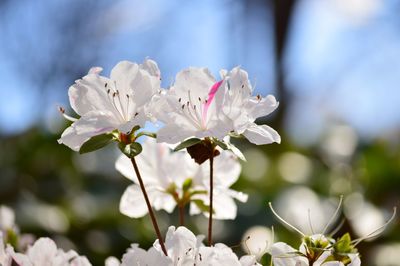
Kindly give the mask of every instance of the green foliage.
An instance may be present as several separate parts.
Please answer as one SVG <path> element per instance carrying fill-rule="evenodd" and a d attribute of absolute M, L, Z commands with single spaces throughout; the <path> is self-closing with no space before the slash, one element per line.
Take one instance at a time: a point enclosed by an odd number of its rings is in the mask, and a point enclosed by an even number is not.
<path fill-rule="evenodd" d="M 94 136 L 84 143 L 81 147 L 79 151 L 80 154 L 88 153 L 94 151 L 95 151 L 104 147 L 113 141 L 114 137 L 112 134 L 102 134 L 100 135 Z"/>
<path fill-rule="evenodd" d="M 118 145 L 118 146 L 122 153 L 124 153 L 127 157 L 132 158 L 138 155 L 142 152 L 142 148 L 141 144 L 137 142 L 132 142 L 134 143 L 127 144 L 120 142 Z"/>
<path fill-rule="evenodd" d="M 198 138 L 192 138 L 188 139 L 182 142 L 176 147 L 175 147 L 174 151 L 178 151 L 183 149 L 186 148 L 190 147 L 197 144 L 201 142 L 202 140 Z"/>

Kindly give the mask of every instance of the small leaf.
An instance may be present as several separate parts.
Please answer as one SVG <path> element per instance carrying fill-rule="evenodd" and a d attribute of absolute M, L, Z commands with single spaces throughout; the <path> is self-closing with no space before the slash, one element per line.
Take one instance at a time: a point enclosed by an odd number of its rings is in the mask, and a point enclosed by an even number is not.
<path fill-rule="evenodd" d="M 191 188 L 192 184 L 192 178 L 189 178 L 185 180 L 182 187 L 183 191 L 187 191 Z"/>
<path fill-rule="evenodd" d="M 260 258 L 260 261 L 259 261 L 261 265 L 268 266 L 272 265 L 272 258 L 270 254 L 266 253 Z"/>
<path fill-rule="evenodd" d="M 192 138 L 188 139 L 180 143 L 179 145 L 175 147 L 174 151 L 178 151 L 185 148 L 190 147 L 201 142 L 201 139 L 195 138 Z"/>
<path fill-rule="evenodd" d="M 102 148 L 109 144 L 113 139 L 115 137 L 111 134 L 104 134 L 100 135 L 94 136 L 84 143 L 81 147 L 79 151 L 80 154 L 82 154 L 94 151 Z"/>
<path fill-rule="evenodd" d="M 118 146 L 119 148 L 127 157 L 132 158 L 136 156 L 142 152 L 142 148 L 141 144 L 137 142 L 134 142 L 129 144 L 119 143 Z"/>
<path fill-rule="evenodd" d="M 228 145 L 224 142 L 217 139 L 218 138 L 213 138 L 213 142 L 215 142 L 215 144 L 216 144 L 224 150 L 227 150 L 228 149 Z"/>
<path fill-rule="evenodd" d="M 203 212 L 205 212 L 209 213 L 210 206 L 205 204 L 202 200 L 196 199 L 191 201 Z M 215 210 L 213 210 L 213 215 L 215 212 Z"/>

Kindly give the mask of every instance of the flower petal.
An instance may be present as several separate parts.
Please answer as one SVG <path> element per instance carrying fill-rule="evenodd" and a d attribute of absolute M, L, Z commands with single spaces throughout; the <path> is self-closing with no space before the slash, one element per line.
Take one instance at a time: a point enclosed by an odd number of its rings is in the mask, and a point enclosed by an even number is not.
<path fill-rule="evenodd" d="M 279 143 L 280 143 L 281 139 L 279 134 L 273 129 L 270 127 L 266 125 L 257 125 L 253 123 L 253 124 L 244 131 L 243 134 L 250 142 L 255 144 L 258 145 L 269 144 L 274 142 Z"/>
<path fill-rule="evenodd" d="M 148 212 L 148 211 L 143 195 L 139 186 L 137 185 L 130 185 L 125 191 L 122 196 L 120 201 L 120 205 L 119 208 L 121 213 L 129 217 L 134 218 L 139 218 L 145 216 Z"/>

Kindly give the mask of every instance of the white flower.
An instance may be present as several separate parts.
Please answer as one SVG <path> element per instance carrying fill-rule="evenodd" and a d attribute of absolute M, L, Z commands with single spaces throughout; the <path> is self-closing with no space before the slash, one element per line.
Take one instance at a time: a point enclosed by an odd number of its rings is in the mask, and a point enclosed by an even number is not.
<path fill-rule="evenodd" d="M 160 142 L 165 142 L 173 144 L 180 142 L 190 137 L 196 137 L 200 138 L 207 137 L 214 137 L 221 139 L 229 133 L 230 129 L 223 116 L 220 116 L 222 100 L 224 91 L 220 89 L 222 86 L 223 81 L 217 82 L 207 68 L 196 68 L 192 67 L 182 71 L 177 74 L 175 82 L 173 85 L 158 102 L 155 113 L 158 119 L 166 125 L 157 132 L 157 140 Z"/>
<path fill-rule="evenodd" d="M 214 189 L 213 194 L 213 207 L 214 211 L 213 215 L 213 219 L 236 219 L 237 207 L 233 199 L 243 202 L 246 202 L 248 198 L 247 194 L 230 189 L 230 188 L 239 178 L 241 170 L 241 166 L 237 159 L 229 152 L 225 151 L 221 151 L 220 155 L 214 158 L 214 169 L 213 176 L 214 174 L 213 185 Z M 209 185 L 210 175 L 209 164 L 200 164 L 193 180 L 194 190 L 200 190 L 205 189 L 208 193 L 206 194 L 196 194 L 192 199 L 200 199 L 207 206 L 209 206 L 209 194 L 210 189 Z M 201 211 L 196 204 L 190 204 L 190 213 L 192 215 L 201 213 Z M 207 211 L 202 213 L 208 217 L 209 213 Z"/>
<path fill-rule="evenodd" d="M 13 210 L 6 206 L 2 205 L 0 207 L 0 230 L 7 231 L 7 230 L 16 228 L 15 219 L 15 215 Z"/>
<path fill-rule="evenodd" d="M 89 73 L 69 88 L 69 98 L 71 106 L 80 118 L 64 131 L 59 141 L 74 150 L 78 151 L 84 142 L 94 136 L 110 132 L 116 129 L 123 133 L 128 133 L 136 125 L 143 127 L 148 118 L 147 112 L 147 106 L 150 102 L 152 97 L 160 88 L 159 71 L 157 65 L 154 61 L 146 59 L 142 65 L 125 61 L 119 62 L 112 70 L 109 78 L 99 75 L 102 69 L 98 67 L 90 69 Z"/>
<path fill-rule="evenodd" d="M 27 250 L 26 254 L 16 253 L 10 246 L 7 248 L 7 252 L 18 265 L 23 266 L 91 266 L 90 262 L 88 261 L 86 257 L 80 256 L 74 251 L 65 252 L 57 247 L 53 240 L 46 238 L 40 238 Z"/>
<path fill-rule="evenodd" d="M 265 144 L 269 144 L 275 142 L 280 143 L 281 139 L 278 133 L 270 127 L 266 125 L 258 125 L 253 122 L 259 117 L 265 116 L 273 112 L 278 107 L 278 103 L 273 95 L 269 95 L 263 99 L 260 95 L 252 96 L 253 90 L 249 81 L 247 72 L 237 67 L 226 74 L 224 78 L 226 81 L 224 84 L 225 88 L 224 97 L 224 101 L 222 107 L 223 114 L 227 116 L 231 121 L 231 126 L 233 131 L 238 134 L 242 134 L 251 142 L 258 145 Z"/>
<path fill-rule="evenodd" d="M 305 242 L 301 243 L 299 250 L 295 249 L 283 242 L 274 243 L 271 248 L 270 252 L 274 265 L 278 266 L 344 266 L 343 262 L 339 261 L 325 261 L 334 254 L 334 249 L 333 248 L 334 240 L 326 237 L 320 234 L 316 234 L 308 237 L 313 243 L 327 243 L 328 245 L 324 248 L 318 250 L 322 252 L 314 262 L 312 265 L 309 264 L 307 257 L 308 252 L 307 247 Z M 361 262 L 358 253 L 347 253 L 346 255 L 350 258 L 351 262 L 346 265 L 353 266 L 360 266 Z"/>
<path fill-rule="evenodd" d="M 149 138 L 143 144 L 143 152 L 136 157 L 137 163 L 140 167 L 141 173 L 151 203 L 156 210 L 164 210 L 171 213 L 180 200 L 185 200 L 185 204 L 192 200 L 196 200 L 190 203 L 190 214 L 197 214 L 202 211 L 196 207 L 196 201 L 201 201 L 208 205 L 209 197 L 209 168 L 208 164 L 197 165 L 186 152 L 171 152 L 170 148 L 165 144 L 156 143 L 155 140 Z M 236 182 L 240 174 L 241 167 L 238 161 L 230 153 L 222 151 L 220 155 L 215 158 L 214 181 L 214 203 L 215 219 L 234 219 L 236 216 L 237 208 L 233 198 L 237 199 L 243 202 L 247 200 L 247 195 L 230 189 L 229 187 Z M 127 216 L 137 218 L 146 215 L 148 211 L 143 198 L 131 161 L 125 156 L 121 155 L 116 162 L 116 169 L 135 183 L 129 186 L 124 193 L 121 199 L 120 206 L 120 211 Z M 185 194 L 184 185 L 185 181 L 190 181 L 191 183 Z M 196 192 L 191 197 L 190 192 Z"/>
<path fill-rule="evenodd" d="M 222 244 L 217 244 L 211 247 L 207 247 L 202 244 L 203 236 L 196 237 L 193 233 L 184 227 L 179 227 L 176 229 L 172 225 L 168 230 L 165 241 L 168 257 L 165 256 L 157 239 L 151 248 L 147 251 L 138 247 L 135 243 L 123 256 L 121 266 L 140 266 L 145 265 L 180 266 L 191 266 L 195 265 L 200 266 L 210 266 L 208 265 L 219 266 L 231 265 L 234 266 L 245 266 L 260 265 L 255 260 L 253 256 L 245 256 L 239 260 L 235 253 L 233 253 L 232 249 Z M 112 266 L 118 265 L 120 264 L 112 264 Z"/>

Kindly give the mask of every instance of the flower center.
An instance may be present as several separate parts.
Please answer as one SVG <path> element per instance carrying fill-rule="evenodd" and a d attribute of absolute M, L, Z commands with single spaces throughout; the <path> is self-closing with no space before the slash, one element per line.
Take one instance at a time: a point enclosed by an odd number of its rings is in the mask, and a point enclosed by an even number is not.
<path fill-rule="evenodd" d="M 223 81 L 221 80 L 213 85 L 210 90 L 208 94 L 207 99 L 203 99 L 199 96 L 197 100 L 192 98 L 190 90 L 187 91 L 188 95 L 187 102 L 182 104 L 182 98 L 177 99 L 182 105 L 181 110 L 185 117 L 199 129 L 202 130 L 207 130 L 207 116 L 209 107 L 214 98 L 214 97 Z"/>
<path fill-rule="evenodd" d="M 104 87 L 105 87 L 107 93 L 108 99 L 111 104 L 116 111 L 116 113 L 122 120 L 123 121 L 128 121 L 129 119 L 129 111 L 130 97 L 127 93 L 123 96 L 121 96 L 126 98 L 124 104 L 117 86 L 116 81 L 114 81 L 114 88 L 110 87 L 108 83 L 105 83 Z"/>

